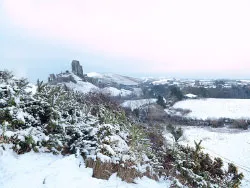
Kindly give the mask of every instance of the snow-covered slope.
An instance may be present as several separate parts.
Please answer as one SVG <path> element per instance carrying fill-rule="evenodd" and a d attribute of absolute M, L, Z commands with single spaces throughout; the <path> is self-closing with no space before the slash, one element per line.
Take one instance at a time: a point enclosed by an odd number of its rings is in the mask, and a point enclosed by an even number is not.
<path fill-rule="evenodd" d="M 139 84 L 140 82 L 140 80 L 138 79 L 126 76 L 121 76 L 123 75 L 109 73 L 105 74 L 103 74 L 92 72 L 93 73 L 88 73 L 87 76 L 89 77 L 96 78 L 100 79 L 103 83 L 115 83 L 121 85 L 135 86 Z"/>
<path fill-rule="evenodd" d="M 94 72 L 91 72 L 86 75 L 89 77 L 97 78 L 101 78 L 104 76 L 102 74 Z"/>
<path fill-rule="evenodd" d="M 142 106 L 147 104 L 151 104 L 156 103 L 157 99 L 152 98 L 150 99 L 131 100 L 128 100 L 122 103 L 121 106 L 126 108 L 130 108 L 133 112 L 133 110 L 138 108 Z"/>
<path fill-rule="evenodd" d="M 250 99 L 216 99 L 211 98 L 207 99 L 187 100 L 186 100 L 178 102 L 173 106 L 175 108 L 188 109 L 192 111 L 186 116 L 190 118 L 207 119 L 213 119 L 224 118 L 239 119 L 243 118 L 246 119 L 250 119 Z"/>
<path fill-rule="evenodd" d="M 60 77 L 66 78 L 66 79 L 71 81 L 61 81 L 55 84 L 64 84 L 71 89 L 75 90 L 73 91 L 78 91 L 82 93 L 96 92 L 100 92 L 115 97 L 119 96 L 124 97 L 133 95 L 136 96 L 140 96 L 143 94 L 141 89 L 139 88 L 133 88 L 132 86 L 131 90 L 124 89 L 120 89 L 113 87 L 106 87 L 102 89 L 91 83 L 83 80 L 83 79 L 72 73 L 63 73 L 65 74 L 60 74 Z M 105 83 L 109 85 L 112 83 L 116 83 L 113 85 L 126 85 L 133 86 L 138 85 L 138 84 L 135 79 L 132 78 L 119 75 L 111 74 L 104 75 L 97 73 L 93 72 L 88 74 L 88 77 L 96 78 L 100 79 L 99 82 L 101 82 Z"/>
<path fill-rule="evenodd" d="M 132 95 L 133 92 L 129 90 L 122 89 L 120 90 L 116 88 L 112 87 L 106 87 L 102 89 L 102 93 L 107 94 L 113 96 L 119 96 L 123 97 L 127 96 Z"/>
<path fill-rule="evenodd" d="M 118 89 L 114 87 L 106 87 L 102 89 L 100 89 L 102 93 L 115 97 L 119 96 L 124 97 L 133 96 L 131 95 L 136 96 L 142 96 L 143 94 L 142 90 L 140 89 L 142 88 L 133 88 L 133 90 L 119 89 Z"/>
<path fill-rule="evenodd" d="M 165 188 L 170 186 L 170 182 L 165 180 L 165 181 L 156 182 L 145 177 L 141 179 L 136 180 L 136 184 L 129 184 L 121 181 L 114 173 L 109 180 L 103 180 L 92 178 L 92 172 L 93 170 L 89 168 L 85 168 L 84 162 L 80 157 L 76 158 L 74 154 L 66 157 L 58 156 L 50 154 L 29 152 L 23 155 L 17 155 L 13 152 L 9 150 L 5 151 L 0 147 L 0 187 L 3 188 L 25 188 L 29 187 L 38 188 L 70 188 L 68 187 L 77 188 L 83 187 L 100 188 L 118 188 Z"/>
<path fill-rule="evenodd" d="M 88 82 L 79 81 L 76 83 L 71 82 L 69 83 L 65 83 L 66 86 L 74 90 L 74 91 L 78 91 L 83 93 L 87 93 L 97 91 L 99 91 L 99 88 L 92 84 Z"/>
<path fill-rule="evenodd" d="M 157 80 L 152 82 L 153 85 L 162 85 L 167 84 L 174 80 L 175 79 L 168 78 L 170 79 L 165 78 L 163 79 Z"/>
<path fill-rule="evenodd" d="M 225 163 L 234 163 L 239 169 L 244 174 L 245 178 L 242 183 L 242 187 L 246 188 L 250 188 L 250 131 L 243 131 L 224 128 L 210 128 L 188 127 L 184 127 L 184 136 L 185 140 L 179 142 L 186 146 L 188 144 L 194 147 L 194 139 L 198 142 L 202 139 L 202 146 L 206 152 L 210 154 L 215 157 L 219 157 L 223 159 Z"/>

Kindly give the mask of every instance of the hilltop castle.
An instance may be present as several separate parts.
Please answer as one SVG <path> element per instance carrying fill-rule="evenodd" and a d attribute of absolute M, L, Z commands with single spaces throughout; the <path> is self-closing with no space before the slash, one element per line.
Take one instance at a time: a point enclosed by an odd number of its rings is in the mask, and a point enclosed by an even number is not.
<path fill-rule="evenodd" d="M 48 83 L 53 84 L 64 82 L 71 82 L 69 81 L 75 82 L 74 78 L 73 77 L 69 71 L 64 72 L 66 73 L 61 73 L 56 75 L 54 74 L 50 74 L 48 79 Z M 72 69 L 72 73 L 83 79 L 86 75 L 83 74 L 83 70 L 82 66 L 81 66 L 79 61 L 75 60 L 73 60 L 71 64 Z"/>
<path fill-rule="evenodd" d="M 82 66 L 81 66 L 79 61 L 75 60 L 73 60 L 72 63 L 72 72 L 76 75 L 80 77 L 83 77 L 83 70 Z"/>

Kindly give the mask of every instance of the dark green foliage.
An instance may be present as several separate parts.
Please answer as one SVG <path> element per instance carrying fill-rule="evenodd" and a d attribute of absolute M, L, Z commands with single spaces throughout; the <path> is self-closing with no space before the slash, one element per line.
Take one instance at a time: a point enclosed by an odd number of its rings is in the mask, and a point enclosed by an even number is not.
<path fill-rule="evenodd" d="M 44 81 L 40 81 L 38 78 L 37 83 L 37 92 L 39 93 L 43 91 L 45 88 L 46 86 L 47 85 L 42 82 Z"/>
<path fill-rule="evenodd" d="M 166 105 L 163 97 L 159 95 L 157 99 L 157 104 L 163 107 L 164 108 L 166 108 Z"/>
<path fill-rule="evenodd" d="M 170 96 L 173 97 L 174 97 L 178 100 L 182 100 L 184 96 L 183 95 L 183 94 L 180 89 L 180 88 L 176 86 L 172 86 L 170 89 Z"/>
<path fill-rule="evenodd" d="M 212 160 L 209 155 L 202 152 L 202 148 L 201 143 L 203 142 L 195 142 L 195 149 L 188 146 L 177 145 L 177 149 L 174 153 L 172 152 L 168 152 L 166 159 L 164 164 L 164 168 L 169 169 L 171 163 L 174 164 L 171 168 L 175 168 L 182 174 L 178 179 L 183 182 L 188 182 L 188 187 L 210 187 L 211 184 L 216 184 L 220 187 L 229 188 L 227 187 L 234 188 L 239 188 L 243 175 L 238 173 L 237 168 L 233 164 L 229 164 L 228 171 L 223 170 L 223 162 L 221 158 L 216 158 Z"/>
<path fill-rule="evenodd" d="M 138 161 L 142 162 L 143 153 L 149 157 L 152 151 L 150 140 L 149 141 L 148 136 L 142 128 L 143 127 L 141 127 L 137 125 L 133 125 L 130 127 L 129 134 L 130 132 L 129 139 L 129 145 L 131 149 L 136 155 L 138 159 Z"/>
<path fill-rule="evenodd" d="M 0 79 L 1 79 L 6 82 L 11 79 L 13 78 L 13 74 L 11 72 L 7 71 L 0 71 Z"/>
<path fill-rule="evenodd" d="M 230 163 L 228 165 L 228 174 L 232 175 L 233 176 L 232 181 L 233 182 L 228 182 L 228 186 L 231 188 L 232 186 L 232 188 L 236 188 L 240 187 L 241 181 L 244 177 L 245 176 L 241 173 L 238 173 L 238 169 L 237 168 L 234 164 Z"/>
<path fill-rule="evenodd" d="M 183 129 L 181 127 L 177 128 L 177 127 L 171 124 L 168 124 L 167 127 L 166 127 L 169 132 L 173 135 L 175 142 L 176 142 L 182 137 L 183 133 Z"/>
<path fill-rule="evenodd" d="M 34 148 L 35 148 L 36 144 L 33 139 L 31 135 L 29 135 L 25 137 L 25 141 L 23 141 L 19 140 L 17 136 L 13 137 L 10 139 L 13 144 L 14 144 L 13 149 L 16 153 L 21 154 L 23 154 L 30 151 Z M 35 149 L 36 151 L 38 150 L 36 149 Z"/>
<path fill-rule="evenodd" d="M 140 117 L 140 110 L 137 108 L 132 111 L 134 112 L 132 112 L 135 117 L 138 118 Z"/>
<path fill-rule="evenodd" d="M 192 93 L 199 96 L 199 97 L 210 98 L 234 98 L 245 99 L 249 99 L 250 97 L 250 88 L 246 86 L 237 85 L 233 85 L 230 87 L 222 87 L 222 82 L 218 82 L 220 83 L 217 83 L 216 88 L 212 88 L 196 87 L 187 87 L 183 88 L 183 92 L 186 93 Z"/>
<path fill-rule="evenodd" d="M 0 109 L 0 123 L 1 125 L 4 121 L 11 122 L 12 120 L 12 116 L 10 115 L 10 111 L 7 109 Z"/>

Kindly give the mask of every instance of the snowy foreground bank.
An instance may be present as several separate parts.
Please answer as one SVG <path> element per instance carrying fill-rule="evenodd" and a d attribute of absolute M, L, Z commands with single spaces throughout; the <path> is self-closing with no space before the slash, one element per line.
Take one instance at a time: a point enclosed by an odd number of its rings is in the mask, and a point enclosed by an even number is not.
<path fill-rule="evenodd" d="M 210 154 L 215 157 L 219 157 L 223 159 L 225 164 L 232 162 L 237 166 L 240 172 L 243 172 L 245 178 L 243 179 L 241 187 L 246 188 L 250 188 L 250 131 L 235 130 L 231 129 L 221 128 L 208 128 L 188 127 L 184 127 L 184 139 L 180 142 L 181 144 L 194 146 L 194 140 L 198 141 L 202 140 L 202 146 L 204 149 L 204 151 Z"/>
<path fill-rule="evenodd" d="M 186 109 L 190 110 L 191 112 L 186 115 L 186 117 L 191 118 L 204 119 L 202 120 L 211 119 L 227 118 L 234 119 L 250 119 L 250 99 L 218 99 L 210 98 L 208 99 L 194 99 L 181 101 L 176 103 L 173 107 L 173 108 L 177 108 Z"/>
<path fill-rule="evenodd" d="M 145 178 L 139 179 L 135 182 L 138 184 L 130 184 L 120 181 L 122 180 L 114 175 L 108 180 L 109 181 L 92 178 L 92 169 L 88 168 L 85 168 L 84 163 L 81 157 L 77 158 L 73 155 L 67 156 L 68 157 L 57 156 L 50 154 L 46 154 L 30 152 L 23 155 L 18 155 L 13 152 L 8 150 L 4 151 L 0 147 L 0 188 L 26 188 L 30 187 L 35 188 L 70 188 L 68 187 L 75 188 L 89 187 L 94 188 L 119 188 L 166 188 L 170 186 L 170 182 L 166 181 L 162 181 L 158 182 Z"/>

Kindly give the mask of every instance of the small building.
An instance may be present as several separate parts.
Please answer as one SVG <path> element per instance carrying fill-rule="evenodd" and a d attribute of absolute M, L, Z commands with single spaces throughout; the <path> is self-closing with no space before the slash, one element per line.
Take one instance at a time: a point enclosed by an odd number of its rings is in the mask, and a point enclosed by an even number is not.
<path fill-rule="evenodd" d="M 184 94 L 184 98 L 189 99 L 197 99 L 198 97 L 198 96 L 190 93 L 185 95 Z"/>

